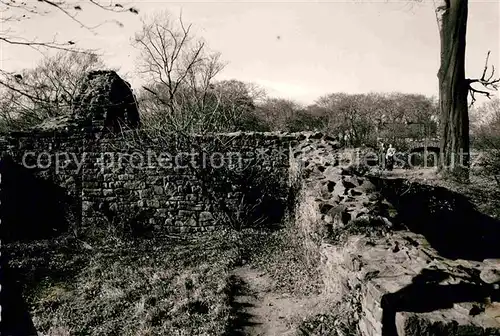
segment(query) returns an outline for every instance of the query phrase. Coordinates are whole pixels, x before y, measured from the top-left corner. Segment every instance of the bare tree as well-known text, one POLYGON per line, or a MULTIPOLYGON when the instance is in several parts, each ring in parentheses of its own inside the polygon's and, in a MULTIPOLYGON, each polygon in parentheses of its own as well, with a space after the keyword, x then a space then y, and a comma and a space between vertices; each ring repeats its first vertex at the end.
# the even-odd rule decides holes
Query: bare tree
POLYGON ((469 177, 469 127, 468 104, 467 99, 470 91, 473 102, 475 98, 474 94, 479 93, 490 95, 487 91, 480 90, 470 85, 474 83, 482 84, 485 88, 497 89, 498 80, 493 79, 494 69, 490 76, 486 77, 487 67, 487 61, 482 77, 478 79, 466 79, 465 74, 465 62, 466 36, 468 13, 468 0, 441 0, 437 2, 435 10, 439 28, 441 45, 440 68, 438 73, 439 85, 439 102, 441 117, 441 150, 443 157, 440 166, 442 170, 450 172, 456 178, 467 181, 469 177))
POLYGON ((338 136, 350 145, 358 146, 368 141, 370 136, 374 136, 372 123, 376 107, 373 103, 373 101, 369 95, 359 94, 334 93, 319 98, 316 103, 320 107, 324 109, 328 117, 328 130, 338 136))
POLYGON ((217 114, 218 123, 220 126, 220 131, 256 130, 253 126, 257 126, 255 122, 257 104, 263 100, 265 96, 265 91, 257 85, 236 80, 225 80, 214 83, 214 90, 219 98, 219 111, 217 114))
POLYGON ((273 130, 287 131, 288 122, 293 119, 294 119, 298 111, 303 108, 301 105, 294 101, 288 99, 280 98, 267 98, 258 106, 257 113, 260 118, 273 130))
POLYGON ((422 139, 436 136, 437 126, 436 119, 438 106, 435 98, 429 97, 419 94, 411 94, 395 92, 391 93, 371 93, 367 95, 368 103, 374 108, 371 113, 373 122, 377 131, 377 136, 386 139, 392 139, 397 142, 406 138, 422 139))
POLYGON ((420 95, 394 92, 388 93, 351 94, 341 93, 329 94, 321 97, 317 100, 314 106, 309 108, 311 114, 316 109, 318 124, 323 126, 326 132, 344 139, 346 144, 356 146, 363 144, 375 143, 376 138, 380 137, 388 141, 392 141, 404 146, 406 138, 418 138, 434 136, 437 126, 434 120, 437 108, 434 99, 420 95))
POLYGON ((172 130, 183 131, 202 131, 214 123, 220 103, 219 98, 213 84, 214 77, 223 69, 224 65, 220 60, 220 54, 210 51, 203 40, 194 36, 191 24, 186 25, 181 18, 174 20, 168 12, 162 12, 144 22, 142 29, 135 37, 134 46, 140 50, 141 54, 139 69, 140 73, 151 79, 150 83, 143 88, 154 96, 164 112, 157 116, 159 120, 168 125, 172 130))
POLYGON ((53 1, 49 0, 27 1, 5 0, 0 0, 0 11, 2 14, 0 20, 0 44, 4 43, 12 45, 30 47, 38 50, 45 49, 67 50, 82 52, 88 52, 88 50, 77 48, 77 41, 58 41, 55 37, 52 41, 40 40, 35 38, 31 39, 20 32, 12 28, 12 24, 16 22, 20 22, 46 15, 54 11, 61 12, 82 28, 91 31, 104 24, 110 22, 123 26, 121 22, 114 20, 103 22, 96 26, 90 26, 79 20, 78 15, 86 6, 92 6, 97 7, 105 11, 116 12, 126 12, 138 14, 138 10, 133 7, 125 8, 123 4, 117 3, 106 4, 98 0, 83 0, 77 1, 57 0, 53 1))
POLYGON ((23 128, 37 124, 45 119, 70 113, 72 103, 86 75, 90 71, 105 67, 102 61, 96 54, 61 51, 53 57, 45 57, 34 69, 27 69, 18 73, 11 73, 0 70, 0 86, 2 95, 0 99, 4 105, 9 107, 0 110, 0 117, 6 126, 13 128, 23 128))
MULTIPOLYGON (((215 103, 212 117, 198 124, 204 124, 204 132, 259 131, 264 131, 269 130, 261 112, 259 115, 259 107, 265 100, 266 93, 262 88, 257 85, 236 80, 223 80, 219 81, 214 81, 207 95, 215 103)), ((180 128, 172 127, 170 119, 166 113, 166 104, 169 95, 164 85, 160 84, 150 84, 150 86, 139 91, 138 100, 141 107, 142 119, 146 125, 153 124, 168 128, 172 131, 180 128)), ((201 117, 194 114, 201 108, 191 106, 189 96, 192 92, 183 90, 182 95, 186 94, 186 98, 187 103, 183 108, 183 112, 197 120, 201 117)), ((198 133, 203 133, 203 130, 197 129, 198 133)))

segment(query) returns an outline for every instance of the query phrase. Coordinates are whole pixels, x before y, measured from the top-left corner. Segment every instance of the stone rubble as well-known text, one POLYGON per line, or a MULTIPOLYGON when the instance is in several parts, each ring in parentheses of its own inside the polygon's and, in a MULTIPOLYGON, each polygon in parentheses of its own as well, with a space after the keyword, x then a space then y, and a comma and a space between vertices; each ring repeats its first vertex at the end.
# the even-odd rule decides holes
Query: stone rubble
POLYGON ((300 187, 299 203, 295 211, 296 225, 302 233, 311 258, 319 258, 326 292, 342 299, 353 315, 359 320, 358 333, 363 336, 379 336, 383 335, 416 336, 500 335, 500 317, 498 284, 500 280, 500 259, 478 261, 452 260, 441 257, 430 245, 423 236, 397 226, 397 211, 379 192, 366 173, 370 168, 343 161, 347 154, 334 142, 326 142, 323 138, 309 139, 298 144, 293 156, 296 162, 291 171, 300 187))

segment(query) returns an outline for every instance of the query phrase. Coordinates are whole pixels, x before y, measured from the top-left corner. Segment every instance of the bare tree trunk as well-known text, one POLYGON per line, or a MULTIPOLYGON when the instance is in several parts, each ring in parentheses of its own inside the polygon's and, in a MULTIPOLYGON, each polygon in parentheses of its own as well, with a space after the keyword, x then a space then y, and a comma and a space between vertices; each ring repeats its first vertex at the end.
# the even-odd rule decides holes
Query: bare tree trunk
POLYGON ((441 50, 441 61, 438 75, 439 81, 439 102, 441 117, 441 158, 440 169, 450 172, 453 176, 463 180, 468 180, 469 174, 469 129, 468 106, 467 101, 469 84, 465 77, 465 65, 466 31, 468 11, 468 0, 441 0, 436 9, 436 13, 440 32, 441 50))

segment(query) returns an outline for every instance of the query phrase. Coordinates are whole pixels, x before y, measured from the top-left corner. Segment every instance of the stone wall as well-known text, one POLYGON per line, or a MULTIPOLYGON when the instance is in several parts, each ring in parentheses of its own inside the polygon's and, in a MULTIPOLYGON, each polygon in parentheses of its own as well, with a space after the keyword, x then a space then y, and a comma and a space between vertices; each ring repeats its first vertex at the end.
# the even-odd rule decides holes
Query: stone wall
POLYGON ((316 140, 324 136, 316 134, 240 133, 197 136, 154 134, 140 129, 138 106, 130 86, 113 71, 89 72, 72 104, 72 114, 47 120, 30 132, 10 134, 1 138, 3 177, 12 182, 4 193, 8 222, 5 228, 12 228, 11 238, 25 237, 32 227, 46 227, 47 232, 57 233, 71 228, 82 233, 95 232, 101 229, 140 234, 203 232, 227 225, 237 228, 250 225, 271 225, 281 221, 288 207, 289 185, 290 149, 309 137, 316 140), (23 223, 27 230, 21 229, 19 223, 23 223), (20 189, 15 187, 16 183, 24 187, 20 189), (56 216, 59 224, 54 226, 56 216))
MULTIPOLYGON (((83 225, 88 226, 94 223, 115 221, 115 225, 127 225, 129 230, 137 231, 181 233, 210 231, 229 224, 230 219, 237 219, 238 206, 251 189, 256 182, 244 180, 257 169, 261 170, 261 177, 269 183, 275 185, 274 196, 285 204, 288 188, 289 149, 297 139, 295 135, 264 133, 236 133, 209 136, 204 139, 180 139, 164 140, 159 144, 137 145, 138 141, 127 141, 122 138, 105 138, 88 145, 86 149, 87 157, 82 176, 82 209, 83 225)), ((262 216, 273 217, 266 209, 262 209, 262 216)), ((141 140, 143 135, 135 133, 141 140)))
MULTIPOLYGON (((44 199, 44 192, 48 198, 50 188, 58 188, 58 196, 52 195, 57 206, 45 206, 45 208, 64 209, 64 214, 58 214, 66 219, 74 229, 83 230, 108 227, 140 233, 150 232, 171 233, 203 232, 227 225, 229 220, 238 220, 241 200, 266 192, 262 188, 274 194, 276 202, 284 208, 288 194, 289 149, 297 144, 301 134, 262 133, 237 133, 178 140, 173 137, 160 143, 153 143, 149 137, 138 131, 129 131, 130 136, 107 134, 86 129, 74 130, 19 132, 2 137, 1 143, 3 175, 4 181, 16 171, 22 171, 37 181, 44 181, 46 186, 39 190, 39 199, 44 199), (186 162, 173 162, 179 152, 198 153, 197 162, 202 165, 200 151, 209 156, 216 152, 224 157, 223 163, 215 157, 205 160, 205 169, 194 169, 186 162), (133 160, 141 157, 146 159, 142 166, 133 160), (170 156, 170 162, 162 161, 160 154, 170 156), (217 168, 210 167, 211 163, 216 163, 217 168), (238 166, 228 168, 231 163, 238 166), (7 162, 12 162, 7 170, 7 162), (152 160, 147 160, 149 154, 152 160)), ((12 213, 12 224, 22 211, 32 215, 26 226, 50 226, 54 219, 48 213, 34 213, 23 199, 32 193, 33 186, 25 186, 23 190, 16 191, 17 200, 8 211, 12 213)), ((266 200, 256 211, 274 221, 279 221, 282 214, 276 215, 275 205, 266 200)), ((13 182, 12 190, 4 195, 11 194, 16 190, 13 182)))
MULTIPOLYGON (((500 264, 499 222, 476 211, 466 200, 446 189, 417 183, 405 183, 402 179, 389 178, 371 174, 366 167, 343 164, 338 155, 340 151, 320 143, 302 142, 294 151, 295 162, 291 166, 296 184, 301 187, 295 210, 295 226, 303 242, 304 252, 321 272, 324 286, 322 294, 340 305, 342 323, 349 326, 350 335, 374 336, 461 335, 500 335, 500 319, 498 315, 500 292, 498 284, 500 264)), ((339 332, 332 335, 346 335, 339 332)))
POLYGON ((2 200, 1 204, 2 216, 2 239, 17 239, 43 237, 67 231, 73 223, 79 223, 81 218, 81 179, 76 165, 73 160, 67 162, 63 156, 56 157, 55 153, 70 153, 79 158, 83 152, 83 133, 80 134, 66 131, 52 131, 50 132, 16 132, 0 138, 0 148, 1 152, 0 169, 2 176, 2 200), (59 169, 55 169, 55 160, 59 161, 59 169))

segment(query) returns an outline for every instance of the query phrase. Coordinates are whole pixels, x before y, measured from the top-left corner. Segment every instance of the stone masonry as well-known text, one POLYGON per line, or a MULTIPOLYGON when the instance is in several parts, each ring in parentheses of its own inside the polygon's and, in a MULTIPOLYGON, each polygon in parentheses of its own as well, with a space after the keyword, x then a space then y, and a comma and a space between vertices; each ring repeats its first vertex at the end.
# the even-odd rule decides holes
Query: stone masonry
MULTIPOLYGON (((367 166, 350 164, 346 159, 357 156, 356 150, 349 151, 322 140, 307 139, 294 149, 290 172, 298 191, 294 219, 303 241, 305 254, 312 263, 318 260, 324 283, 324 294, 341 301, 344 307, 343 316, 357 322, 356 333, 365 336, 407 336, 411 335, 444 336, 472 335, 483 336, 500 335, 500 263, 498 245, 492 234, 479 235, 480 245, 487 245, 498 253, 476 258, 447 258, 437 251, 424 235, 416 232, 428 225, 417 220, 410 225, 411 218, 403 218, 394 205, 385 198, 378 184, 380 177, 372 175, 367 166)), ((439 206, 444 214, 458 213, 461 209, 448 210, 453 201, 443 200, 433 200, 431 211, 439 220, 428 224, 432 233, 437 232, 436 226, 443 225, 442 245, 449 245, 459 226, 456 218, 453 227, 446 229, 446 218, 439 214, 439 206)), ((469 240, 469 245, 462 243, 460 252, 474 248, 472 235, 464 234, 469 240)), ((472 231, 481 229, 469 216, 468 229, 472 231)), ((405 187, 394 199, 399 200, 412 192, 405 187)), ((419 208, 417 201, 408 200, 410 210, 419 208)), ((413 217, 419 216, 418 212, 413 212, 413 217)))
MULTIPOLYGON (((62 188, 73 197, 70 216, 79 228, 90 228, 107 223, 121 225, 126 221, 140 229, 160 233, 178 233, 210 231, 222 225, 220 211, 206 195, 202 178, 186 165, 176 166, 171 156, 170 162, 161 162, 156 159, 161 155, 166 153, 175 155, 181 149, 165 146, 146 148, 131 148, 123 137, 85 131, 77 133, 59 130, 40 132, 16 132, 3 137, 1 144, 3 157, 11 157, 20 167, 26 167, 37 178, 49 181, 62 188), (140 165, 130 161, 133 157, 146 158, 149 152, 153 159, 151 163, 145 162, 140 165)), ((287 198, 288 188, 289 147, 295 143, 299 135, 272 133, 235 133, 216 136, 224 141, 223 155, 244 167, 252 162, 257 162, 265 174, 281 175, 281 180, 274 181, 281 190, 276 190, 278 197, 287 198)), ((228 190, 225 194, 219 196, 228 202, 239 197, 238 190, 228 190)), ((190 148, 185 151, 191 154, 194 149, 190 148)))
MULTIPOLYGON (((64 216, 77 231, 84 233, 108 226, 141 234, 204 232, 228 224, 228 218, 240 218, 245 209, 241 201, 251 199, 266 203, 270 200, 258 200, 256 187, 247 175, 252 175, 253 181, 260 179, 263 188, 274 194, 276 204, 261 204, 257 210, 274 221, 280 221, 272 207, 276 205, 280 207, 286 203, 288 181, 289 149, 304 135, 275 133, 244 133, 181 136, 163 134, 160 142, 146 131, 137 128, 140 124, 136 101, 130 86, 113 71, 94 71, 89 73, 74 103, 73 114, 49 120, 31 131, 10 133, 0 138, 0 148, 4 163, 8 157, 13 163, 9 171, 12 181, 21 171, 62 189, 62 194, 70 195, 72 199, 56 199, 51 206, 60 209, 54 204, 67 203, 64 216), (203 168, 195 169, 191 163, 185 164, 189 157, 196 156, 195 163, 203 168)), ((39 226, 40 221, 50 228, 51 217, 32 215, 33 225, 39 226)), ((11 211, 13 220, 23 211, 20 199, 11 211)), ((30 190, 16 192, 19 198, 30 190)))

